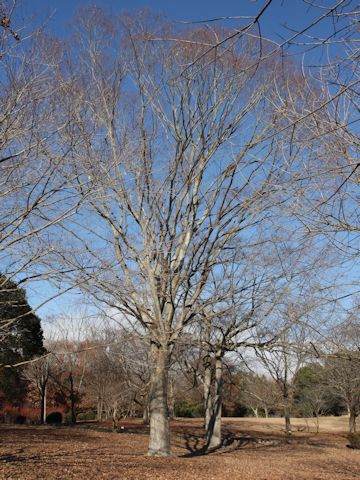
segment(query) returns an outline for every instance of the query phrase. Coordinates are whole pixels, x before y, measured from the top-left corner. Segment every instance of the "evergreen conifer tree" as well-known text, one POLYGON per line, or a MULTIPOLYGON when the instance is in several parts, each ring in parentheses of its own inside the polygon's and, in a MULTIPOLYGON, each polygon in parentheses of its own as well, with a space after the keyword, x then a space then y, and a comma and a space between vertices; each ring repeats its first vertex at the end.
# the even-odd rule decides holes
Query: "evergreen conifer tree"
POLYGON ((43 333, 39 317, 33 313, 31 308, 27 300, 25 291, 14 282, 6 278, 4 275, 0 274, 0 404, 5 401, 9 403, 16 404, 20 403, 24 398, 26 394, 26 382, 20 367, 8 367, 21 362, 29 360, 45 352, 43 345, 43 333))

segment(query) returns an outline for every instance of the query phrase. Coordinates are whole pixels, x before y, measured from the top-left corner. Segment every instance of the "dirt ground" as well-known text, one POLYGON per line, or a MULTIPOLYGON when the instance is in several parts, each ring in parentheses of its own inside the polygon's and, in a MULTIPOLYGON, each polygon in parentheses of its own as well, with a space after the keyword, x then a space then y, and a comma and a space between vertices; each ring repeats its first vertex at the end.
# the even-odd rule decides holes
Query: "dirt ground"
POLYGON ((347 418, 321 418, 320 434, 313 433, 314 424, 298 419, 294 422, 296 431, 290 440, 286 439, 282 429, 282 419, 224 419, 224 447, 203 456, 201 449, 201 420, 176 419, 172 423, 173 458, 152 458, 146 456, 148 430, 137 420, 123 422, 121 433, 112 433, 106 424, 82 423, 75 427, 27 426, 0 425, 0 479, 22 480, 39 479, 49 480, 73 479, 90 480, 95 479, 134 480, 159 479, 188 480, 192 479, 205 480, 303 480, 331 480, 360 479, 360 451, 347 448, 346 430, 347 418))

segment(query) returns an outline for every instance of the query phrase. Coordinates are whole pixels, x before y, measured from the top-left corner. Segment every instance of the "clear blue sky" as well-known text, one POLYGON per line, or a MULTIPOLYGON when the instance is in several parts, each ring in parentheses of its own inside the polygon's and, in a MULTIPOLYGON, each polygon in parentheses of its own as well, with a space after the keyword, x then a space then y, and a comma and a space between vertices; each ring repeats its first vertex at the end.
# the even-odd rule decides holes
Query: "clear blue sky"
MULTIPOLYGON (((170 20, 179 21, 197 21, 210 19, 221 16, 254 16, 266 2, 266 0, 133 0, 100 0, 96 1, 80 0, 19 0, 19 13, 29 28, 45 23, 49 31, 60 36, 66 35, 69 31, 72 20, 78 8, 88 5, 97 5, 116 13, 133 11, 135 16, 137 10, 146 7, 156 12, 160 12, 170 20)), ((278 41, 282 38, 291 36, 285 25, 295 30, 303 27, 321 14, 321 10, 311 8, 301 0, 274 0, 261 19, 261 26, 263 35, 278 41)), ((44 314, 52 313, 67 303, 72 304, 77 301, 78 295, 68 296, 41 309, 44 314)), ((311 32, 326 37, 330 26, 328 22, 323 22, 311 32)), ((39 303, 40 297, 35 286, 28 291, 30 301, 34 304, 39 303)), ((238 27, 242 27, 247 20, 234 20, 225 24, 238 27)), ((334 4, 336 0, 317 0, 319 4, 330 6, 334 4)), ((42 290, 44 299, 49 293, 45 285, 42 290)), ((306 59, 314 59, 314 51, 306 59)))
MULTIPOLYGON (((29 2, 22 0, 22 12, 35 14, 38 19, 51 18, 48 22, 49 29, 61 35, 65 34, 74 14, 79 7, 87 5, 97 5, 117 13, 124 11, 134 11, 146 7, 163 14, 170 20, 189 21, 209 19, 220 16, 255 15, 266 2, 266 0, 149 0, 100 0, 96 1, 80 0, 33 0, 29 2)), ((289 32, 284 29, 284 25, 296 28, 308 23, 309 19, 319 15, 319 9, 311 9, 301 0, 274 0, 262 18, 262 26, 265 35, 279 39, 282 34, 288 36, 289 32)), ((243 24, 246 20, 239 20, 230 24, 238 26, 243 24)), ((326 0, 328 6, 333 4, 334 0, 326 0)), ((324 33, 324 28, 320 27, 319 33, 324 33)))

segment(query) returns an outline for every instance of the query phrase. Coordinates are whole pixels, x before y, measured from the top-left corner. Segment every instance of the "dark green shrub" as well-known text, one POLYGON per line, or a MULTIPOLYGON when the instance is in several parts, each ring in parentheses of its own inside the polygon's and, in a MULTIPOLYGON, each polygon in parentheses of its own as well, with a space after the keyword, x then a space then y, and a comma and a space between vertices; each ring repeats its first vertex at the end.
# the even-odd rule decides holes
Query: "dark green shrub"
POLYGON ((47 415, 46 419, 46 423, 49 424, 61 424, 62 422, 62 416, 61 412, 56 412, 56 411, 47 415))
POLYGON ((67 412, 69 413, 64 414, 64 418, 63 419, 65 424, 71 424, 72 422, 72 416, 71 412, 67 412))
POLYGON ((15 424, 25 424, 26 420, 26 417, 22 415, 18 415, 15 420, 15 424))
POLYGON ((91 411, 82 412, 78 413, 77 416, 77 420, 82 421, 96 420, 96 414, 95 412, 90 410, 91 411))
POLYGON ((241 404, 236 404, 234 408, 230 414, 229 415, 229 416, 234 417, 245 417, 249 416, 250 413, 247 407, 241 404))
POLYGON ((348 438, 350 442, 350 448, 356 449, 360 449, 360 433, 352 433, 348 435, 348 438))
POLYGON ((175 406, 175 416, 180 417, 191 418, 202 417, 204 412, 202 404, 193 403, 185 401, 183 401, 175 406))

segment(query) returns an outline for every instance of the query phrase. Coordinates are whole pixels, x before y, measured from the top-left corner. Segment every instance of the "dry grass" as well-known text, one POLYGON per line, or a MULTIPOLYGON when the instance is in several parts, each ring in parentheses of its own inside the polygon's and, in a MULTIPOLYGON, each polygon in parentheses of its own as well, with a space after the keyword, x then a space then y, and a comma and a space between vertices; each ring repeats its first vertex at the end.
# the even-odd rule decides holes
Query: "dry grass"
MULTIPOLYGON (((346 448, 347 418, 321 418, 320 434, 304 431, 296 432, 289 441, 282 433, 282 419, 224 419, 225 443, 223 447, 206 455, 201 455, 201 420, 176 420, 172 423, 174 458, 146 458, 148 433, 138 420, 124 422, 124 433, 119 434, 107 431, 106 425, 89 424, 85 423, 73 428, 63 427, 38 426, 34 427, 0 425, 0 479, 22 480, 43 479, 126 479, 216 480, 254 480, 300 480, 304 479, 319 480, 337 480, 360 479, 360 452, 346 448)), ((293 424, 306 427, 305 420, 298 419, 293 424)))
MULTIPOLYGON (((240 425, 246 425, 250 428, 263 428, 264 430, 283 431, 284 423, 284 419, 279 417, 275 418, 271 418, 267 419, 263 418, 234 418, 229 421, 237 423, 240 425)), ((327 433, 347 433, 349 426, 349 416, 342 416, 340 417, 319 417, 319 431, 327 433)), ((291 421, 294 431, 301 430, 311 433, 316 433, 316 419, 312 418, 293 418, 291 421)), ((227 419, 225 419, 225 424, 227 423, 227 419)))

